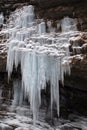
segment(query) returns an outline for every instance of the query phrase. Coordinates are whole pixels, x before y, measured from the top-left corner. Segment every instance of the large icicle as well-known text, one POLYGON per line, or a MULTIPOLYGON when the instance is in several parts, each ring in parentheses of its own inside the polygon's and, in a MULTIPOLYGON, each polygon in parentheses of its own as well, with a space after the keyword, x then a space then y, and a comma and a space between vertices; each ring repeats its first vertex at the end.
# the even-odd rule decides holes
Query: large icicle
MULTIPOLYGON (((64 18, 62 21, 62 25, 61 23, 63 33, 51 33, 54 31, 50 31, 52 32, 48 34, 46 32, 45 22, 40 22, 40 20, 38 20, 34 19, 34 10, 33 6, 29 5, 31 6, 26 6, 16 11, 11 15, 8 30, 10 39, 9 40, 9 47, 7 61, 8 78, 10 78, 13 68, 13 64, 17 70, 17 68, 19 64, 21 65, 22 83, 22 87, 24 91, 24 97, 27 97, 30 103, 31 110, 32 108, 34 121, 35 123, 38 116, 38 113, 41 102, 41 89, 45 89, 46 85, 46 83, 50 81, 51 93, 51 110, 54 103, 56 103, 58 116, 59 114, 59 81, 65 82, 64 81, 64 73, 70 73, 70 68, 68 60, 69 58, 69 37, 67 33, 64 33, 65 32, 69 31, 76 30, 76 25, 74 20, 69 18, 64 18)), ((16 92, 15 95, 17 94, 16 92)))

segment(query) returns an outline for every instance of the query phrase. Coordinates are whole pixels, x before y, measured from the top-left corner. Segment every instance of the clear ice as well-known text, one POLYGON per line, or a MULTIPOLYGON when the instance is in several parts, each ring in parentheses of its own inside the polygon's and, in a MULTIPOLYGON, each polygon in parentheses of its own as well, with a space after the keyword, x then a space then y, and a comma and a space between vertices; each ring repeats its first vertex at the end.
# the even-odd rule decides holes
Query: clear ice
MULTIPOLYGON (((30 107, 33 113, 33 118, 35 123, 38 116, 39 109, 41 102, 41 90, 46 88, 46 83, 50 81, 50 87, 51 87, 50 91, 51 95, 51 111, 52 109, 54 101, 56 103, 58 116, 59 116, 59 81, 61 81, 63 85, 64 83, 64 74, 66 73, 70 74, 69 55, 70 57, 69 46, 70 46, 69 41, 69 36, 67 35, 67 31, 76 31, 76 24, 74 20, 67 17, 62 20, 61 23, 62 33, 56 33, 53 31, 49 33, 46 32, 46 26, 44 21, 39 19, 35 19, 34 10, 34 6, 30 5, 17 10, 13 13, 12 14, 9 19, 9 23, 7 28, 9 33, 9 38, 8 43, 9 47, 7 59, 7 63, 8 79, 9 79, 13 70, 13 65, 17 70, 17 68, 20 63, 21 68, 22 80, 22 88, 24 91, 24 97, 27 97, 30 103, 30 107)), ((18 97, 18 93, 15 92, 13 104, 16 104, 19 100, 20 104, 22 102, 20 99, 16 99, 20 97, 18 97)), ((49 25, 49 28, 51 28, 51 25, 49 25)), ((14 83, 17 85, 18 87, 18 83, 14 83)), ((14 89, 18 89, 17 87, 14 89)))

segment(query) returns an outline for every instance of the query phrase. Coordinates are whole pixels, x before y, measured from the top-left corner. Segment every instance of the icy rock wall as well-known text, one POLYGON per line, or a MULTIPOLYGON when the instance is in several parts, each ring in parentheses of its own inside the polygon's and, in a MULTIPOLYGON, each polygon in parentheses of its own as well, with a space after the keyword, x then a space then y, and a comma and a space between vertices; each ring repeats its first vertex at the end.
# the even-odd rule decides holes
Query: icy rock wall
MULTIPOLYGON (((69 48, 69 38, 70 34, 72 35, 76 29, 75 23, 73 19, 73 22, 72 19, 68 18, 69 17, 63 19, 61 23, 62 31, 64 32, 60 33, 50 32, 51 33, 46 33, 46 28, 44 20, 36 19, 35 20, 34 9, 32 5, 28 6, 26 6, 21 9, 16 10, 10 17, 8 23, 9 23, 6 29, 6 33, 9 34, 8 46, 9 46, 8 54, 7 59, 7 63, 8 79, 9 79, 13 70, 13 66, 15 65, 16 70, 19 64, 21 65, 22 83, 22 88, 24 91, 24 97, 28 97, 28 99, 30 103, 30 107, 33 113, 33 118, 35 123, 38 116, 38 113, 41 102, 41 90, 46 88, 46 83, 50 81, 50 85, 51 89, 50 88, 51 98, 51 111, 52 109, 53 104, 55 101, 57 108, 57 112, 59 116, 59 82, 60 80, 63 84, 64 78, 64 74, 66 73, 70 74, 69 55, 70 57, 69 48), (73 31, 71 26, 75 26, 75 29, 73 31), (67 31, 71 33, 69 34, 67 34, 67 31)), ((16 93, 16 98, 18 97, 18 93, 16 93)), ((19 101, 16 99, 14 99, 14 101, 19 101)))

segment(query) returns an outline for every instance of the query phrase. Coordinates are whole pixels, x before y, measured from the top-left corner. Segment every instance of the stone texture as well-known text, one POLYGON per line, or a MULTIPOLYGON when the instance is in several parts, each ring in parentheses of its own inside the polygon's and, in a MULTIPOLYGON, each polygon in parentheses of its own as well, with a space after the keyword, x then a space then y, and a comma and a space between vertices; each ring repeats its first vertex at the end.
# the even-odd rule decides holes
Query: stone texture
MULTIPOLYGON (((81 0, 50 0, 50 2, 47 0, 36 0, 39 5, 41 8, 48 8, 58 6, 62 4, 62 5, 69 4, 67 5, 71 4, 75 4, 79 2, 81 2, 81 0)), ((34 1, 35 1, 35 0, 34 0, 34 1)))

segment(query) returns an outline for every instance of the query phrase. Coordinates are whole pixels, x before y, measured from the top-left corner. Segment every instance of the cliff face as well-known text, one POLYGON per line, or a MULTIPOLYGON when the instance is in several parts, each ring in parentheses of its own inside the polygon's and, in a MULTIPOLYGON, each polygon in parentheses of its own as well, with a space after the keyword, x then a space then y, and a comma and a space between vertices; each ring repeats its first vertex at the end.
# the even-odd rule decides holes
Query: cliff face
POLYGON ((67 1, 63 0, 54 0, 56 1, 51 0, 50 2, 47 0, 45 0, 43 3, 43 0, 39 1, 37 5, 38 5, 38 9, 36 5, 36 7, 37 15, 38 13, 39 17, 44 18, 46 21, 46 19, 50 19, 56 22, 56 20, 58 20, 66 16, 68 16, 74 18, 78 18, 78 26, 79 30, 83 31, 85 30, 86 32, 87 28, 87 16, 86 18, 87 11, 86 4, 87 6, 87 2, 86 0, 80 1, 82 0, 65 0, 67 1))
POLYGON ((20 0, 22 1, 18 0, 1 0, 0 3, 0 12, 2 12, 5 14, 3 15, 8 15, 17 8, 19 8, 23 6, 23 5, 32 4, 36 7, 35 10, 37 12, 37 16, 41 18, 44 18, 45 20, 50 19, 54 21, 55 24, 56 20, 58 20, 66 16, 72 17, 74 18, 78 18, 78 26, 79 30, 84 31, 86 31, 87 29, 87 15, 86 17, 87 11, 87 7, 86 9, 87 2, 86 0, 80 1, 82 0, 57 0, 53 1, 55 0, 50 0, 50 2, 47 0, 20 0))
MULTIPOLYGON (((80 54, 82 55, 83 59, 81 60, 82 59, 73 58, 71 66, 71 76, 65 76, 65 85, 70 87, 74 87, 79 89, 87 91, 87 86, 86 88, 87 80, 87 75, 86 77, 87 71, 87 45, 86 47, 87 39, 87 33, 86 35, 87 27, 87 9, 86 4, 87 6, 87 1, 85 0, 81 1, 83 0, 50 0, 50 3, 49 0, 14 0, 4 0, 0 1, 0 11, 5 13, 3 14, 7 16, 12 11, 16 9, 16 8, 20 8, 21 6, 29 4, 33 4, 35 7, 35 9, 37 17, 39 17, 45 19, 45 21, 50 20, 52 20, 54 28, 56 25, 57 21, 66 16, 69 16, 73 18, 77 18, 78 22, 77 24, 78 28, 81 32, 85 31, 81 36, 81 40, 83 39, 83 41, 81 47, 80 54)), ((6 72, 6 57, 2 56, 5 54, 1 54, 0 57, 0 72, 6 72)), ((82 43, 80 42, 82 41, 78 41, 79 46, 82 43)), ((76 55, 75 51, 73 54, 74 55, 76 55)), ((71 53, 72 53, 72 48, 71 51, 70 49, 71 53)), ((1 49, 1 45, 0 47, 1 49)))

